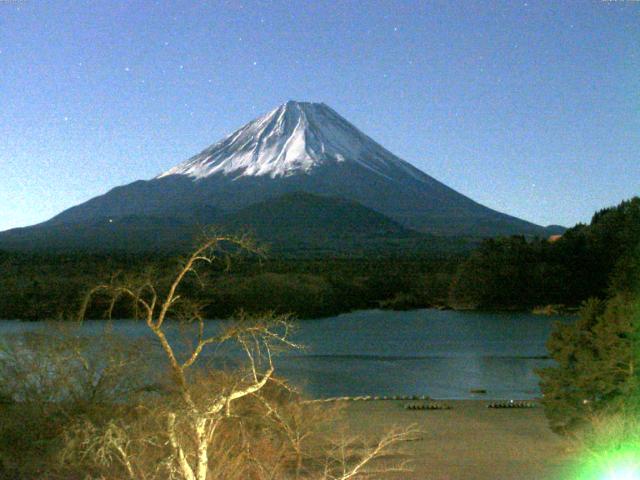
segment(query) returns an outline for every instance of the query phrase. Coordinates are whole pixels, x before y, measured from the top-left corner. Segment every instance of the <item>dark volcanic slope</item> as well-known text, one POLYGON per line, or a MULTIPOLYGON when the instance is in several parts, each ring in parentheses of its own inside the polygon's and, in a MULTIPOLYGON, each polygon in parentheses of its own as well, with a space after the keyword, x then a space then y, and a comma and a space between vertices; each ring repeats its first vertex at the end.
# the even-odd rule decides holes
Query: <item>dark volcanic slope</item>
POLYGON ((213 210, 192 209, 192 215, 188 218, 165 215, 131 215, 113 218, 103 217, 90 222, 45 224, 23 229, 16 229, 0 234, 0 249, 16 250, 83 251, 127 251, 136 252, 184 250, 192 246, 196 238, 208 226, 215 226, 227 232, 252 235, 273 254, 304 256, 329 254, 340 255, 420 253, 455 251, 471 248, 467 242, 435 237, 408 229, 385 216, 352 201, 298 192, 259 202, 224 216, 213 210))
POLYGON ((230 215, 223 223, 230 231, 249 232, 276 252, 339 253, 410 251, 431 251, 449 248, 443 240, 411 230, 384 216, 353 201, 298 192, 281 196, 274 199, 256 203, 230 215))

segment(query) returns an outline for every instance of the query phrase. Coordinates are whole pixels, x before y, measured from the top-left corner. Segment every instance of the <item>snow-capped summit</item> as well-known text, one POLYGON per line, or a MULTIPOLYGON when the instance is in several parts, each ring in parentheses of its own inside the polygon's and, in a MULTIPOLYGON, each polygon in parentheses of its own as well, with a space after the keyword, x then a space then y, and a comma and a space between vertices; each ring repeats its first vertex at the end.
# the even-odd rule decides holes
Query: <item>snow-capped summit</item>
POLYGON ((330 163, 355 162, 372 171, 384 176, 388 170, 399 167, 406 170, 409 165, 385 149, 355 127, 332 109, 323 103, 290 101, 251 122, 193 157, 161 174, 157 178, 173 175, 184 175, 198 179, 220 173, 237 178, 247 176, 285 177, 302 173, 308 173, 318 166, 330 163))

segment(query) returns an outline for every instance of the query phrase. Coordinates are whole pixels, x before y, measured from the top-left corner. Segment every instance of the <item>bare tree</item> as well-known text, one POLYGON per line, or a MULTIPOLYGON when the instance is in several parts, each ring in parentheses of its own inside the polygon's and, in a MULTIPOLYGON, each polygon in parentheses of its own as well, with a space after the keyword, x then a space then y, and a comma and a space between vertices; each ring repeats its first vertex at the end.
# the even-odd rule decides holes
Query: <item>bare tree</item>
MULTIPOLYGON (((263 393, 275 388, 291 393, 287 383, 276 377, 273 356, 281 349, 300 348, 291 339, 292 326, 287 316, 268 315, 250 319, 243 315, 211 334, 206 326, 202 305, 182 296, 181 287, 187 276, 202 282, 200 267, 229 258, 230 253, 239 251, 260 253, 254 244, 246 238, 217 235, 208 238, 186 258, 169 283, 163 289, 151 278, 120 280, 114 278, 111 283, 99 285, 89 291, 81 307, 79 318, 84 319, 92 302, 99 297, 106 301, 107 316, 111 316, 118 302, 128 301, 159 343, 170 370, 176 401, 164 397, 159 401, 149 400, 145 408, 154 408, 163 418, 162 434, 158 437, 132 433, 130 424, 109 422, 98 431, 80 423, 68 438, 76 450, 104 464, 116 463, 130 479, 152 478, 163 468, 163 477, 185 480, 202 480, 233 477, 222 472, 233 470, 249 472, 238 478, 319 478, 341 480, 371 476, 381 472, 366 470, 372 461, 389 453, 395 445, 412 435, 414 431, 397 431, 389 433, 373 446, 356 448, 354 442, 343 442, 330 448, 323 444, 323 460, 305 450, 312 430, 305 418, 311 407, 303 408, 301 403, 281 401, 263 393), (232 375, 205 370, 201 362, 207 349, 218 348, 225 344, 237 345, 243 354, 245 367, 232 375), (251 441, 265 427, 284 440, 269 444, 272 450, 269 461, 258 455, 251 441), (173 319, 193 327, 193 339, 187 349, 181 349, 168 331, 173 319), (141 462, 139 456, 150 449, 162 451, 164 446, 169 447, 164 459, 156 454, 155 473, 141 462), (221 429, 221 425, 233 419, 237 420, 234 429, 221 429), (227 440, 232 437, 237 448, 230 450, 227 440), (247 414, 247 408, 254 408, 253 416, 247 414)), ((407 464, 401 463, 392 467, 385 467, 385 471, 404 470, 407 464)), ((275 435, 262 435, 267 440, 275 435)))

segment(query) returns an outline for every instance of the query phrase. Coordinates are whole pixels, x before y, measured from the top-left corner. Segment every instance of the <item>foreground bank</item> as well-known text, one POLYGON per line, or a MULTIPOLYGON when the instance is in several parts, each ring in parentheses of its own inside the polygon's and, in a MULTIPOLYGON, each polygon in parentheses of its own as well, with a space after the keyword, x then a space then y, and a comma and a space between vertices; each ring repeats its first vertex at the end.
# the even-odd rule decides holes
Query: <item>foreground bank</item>
POLYGON ((457 400, 444 402, 452 408, 445 410, 406 410, 404 401, 380 401, 343 401, 345 419, 351 433, 373 439, 394 426, 405 427, 414 424, 422 431, 414 440, 405 444, 404 452, 410 460, 414 471, 400 473, 394 478, 410 480, 454 480, 554 480, 558 478, 568 478, 565 473, 570 471, 573 458, 570 442, 550 431, 542 408, 510 409, 487 409, 488 402, 477 400, 457 400))

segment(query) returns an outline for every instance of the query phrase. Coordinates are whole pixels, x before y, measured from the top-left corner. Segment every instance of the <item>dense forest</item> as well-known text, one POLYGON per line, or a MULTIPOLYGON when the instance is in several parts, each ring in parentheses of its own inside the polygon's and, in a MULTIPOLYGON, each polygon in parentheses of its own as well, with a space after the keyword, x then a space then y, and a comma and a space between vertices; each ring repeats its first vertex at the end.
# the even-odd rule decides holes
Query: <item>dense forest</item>
MULTIPOLYGON (((473 253, 407 254, 398 257, 373 255, 354 257, 283 258, 274 255, 263 258, 235 256, 229 264, 212 265, 207 273, 210 277, 209 287, 202 289, 196 278, 186 285, 192 295, 207 306, 206 313, 211 317, 227 317, 235 311, 292 313, 302 318, 320 317, 357 309, 388 308, 452 307, 460 309, 529 310, 537 306, 552 305, 575 307, 590 297, 606 297, 610 287, 629 283, 630 268, 637 260, 635 253, 640 243, 640 198, 636 198, 597 212, 589 225, 580 224, 568 230, 558 239, 531 239, 519 236, 484 240, 473 253)), ((110 280, 113 275, 148 275, 157 278, 166 277, 180 260, 180 256, 166 253, 150 254, 61 254, 0 252, 0 318, 43 319, 71 316, 76 310, 84 294, 92 285, 110 280)), ((132 314, 123 307, 115 312, 124 317, 132 314)))
POLYGON ((486 240, 459 266, 450 289, 450 305, 455 308, 488 309, 526 309, 549 304, 576 306, 590 297, 607 297, 609 288, 629 284, 632 265, 637 261, 636 251, 640 243, 640 198, 636 197, 617 206, 597 211, 589 225, 580 224, 568 230, 560 238, 527 240, 523 237, 512 237, 486 240))
MULTIPOLYGON (((449 285, 460 261, 459 257, 439 257, 326 259, 233 258, 230 262, 211 266, 208 270, 208 287, 202 290, 198 279, 192 278, 184 285, 190 296, 207 305, 206 314, 213 318, 227 317, 239 309, 255 313, 270 311, 281 313, 292 313, 301 318, 311 318, 331 315, 356 309, 379 308, 411 308, 446 305, 449 285)), ((0 263, 3 273, 0 279, 0 318, 46 319, 74 316, 86 290, 98 283, 109 282, 112 276, 148 276, 161 279, 173 272, 180 261, 180 256, 82 255, 41 255, 0 253, 0 263)), ((123 318, 132 315, 123 305, 115 312, 123 318)))

